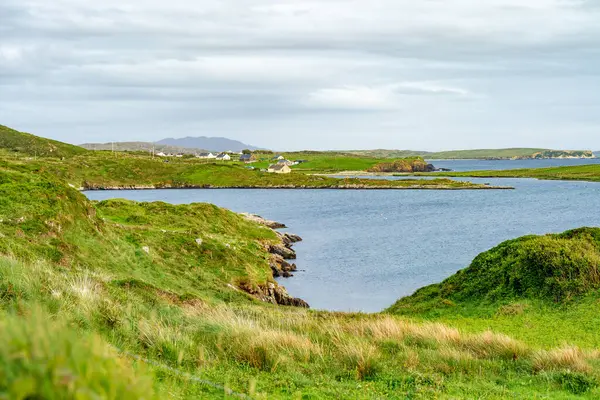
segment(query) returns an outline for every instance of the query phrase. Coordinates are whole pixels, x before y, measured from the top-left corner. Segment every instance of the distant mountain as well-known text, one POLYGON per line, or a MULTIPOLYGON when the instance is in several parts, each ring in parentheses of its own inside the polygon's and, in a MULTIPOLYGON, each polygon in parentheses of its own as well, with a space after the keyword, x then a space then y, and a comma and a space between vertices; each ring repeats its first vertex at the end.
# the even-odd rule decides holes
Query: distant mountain
POLYGON ((250 145, 242 143, 242 142, 221 137, 186 137, 177 139, 173 138, 169 138, 161 140, 155 143, 166 145, 192 149, 206 149, 217 152, 228 151, 239 152, 245 149, 254 150, 259 150, 260 148, 250 145))
POLYGON ((36 136, 28 133, 20 132, 2 125, 0 125, 0 148, 11 152, 40 157, 68 157, 84 153, 88 151, 83 148, 65 143, 36 136))
POLYGON ((148 142, 110 142, 108 143, 86 143, 79 145, 82 147, 89 150, 105 150, 126 151, 137 151, 150 152, 154 149, 155 153, 162 152, 168 154, 176 154, 180 153, 187 154, 194 154, 207 151, 203 149, 187 148, 162 144, 156 144, 148 142))

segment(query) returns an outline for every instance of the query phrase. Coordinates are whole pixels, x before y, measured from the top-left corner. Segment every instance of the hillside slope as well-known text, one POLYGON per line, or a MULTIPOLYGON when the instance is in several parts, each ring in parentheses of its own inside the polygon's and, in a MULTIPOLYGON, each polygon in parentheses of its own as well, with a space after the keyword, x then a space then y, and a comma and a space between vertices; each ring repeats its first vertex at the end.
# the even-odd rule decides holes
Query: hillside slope
POLYGON ((42 157, 55 157, 59 158, 72 156, 86 153, 87 150, 80 147, 56 141, 17 131, 5 126, 0 125, 0 150, 33 156, 42 157))
POLYGON ((417 291, 411 296, 398 300, 387 312, 398 315, 407 315, 413 318, 452 324, 468 331, 477 331, 481 329, 492 329, 532 343, 554 345, 567 342, 593 348, 600 348, 600 337, 596 334, 600 328, 600 318, 595 310, 600 299, 600 228, 582 228, 562 233, 542 236, 528 236, 505 242, 475 258, 471 265, 441 283, 428 286, 417 291))

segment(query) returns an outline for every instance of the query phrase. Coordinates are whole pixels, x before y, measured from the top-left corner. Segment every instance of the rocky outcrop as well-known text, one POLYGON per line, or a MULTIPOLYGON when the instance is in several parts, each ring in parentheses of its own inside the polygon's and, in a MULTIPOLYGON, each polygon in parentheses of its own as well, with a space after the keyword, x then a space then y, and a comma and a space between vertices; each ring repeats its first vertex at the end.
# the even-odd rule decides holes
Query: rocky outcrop
POLYGON ((272 254, 271 258, 269 262, 274 278, 281 277, 287 278, 293 276, 292 273, 297 270, 296 264, 291 264, 287 262, 284 258, 276 254, 272 254))
POLYGON ((303 308, 311 308, 304 300, 290 296, 287 292, 285 288, 274 283, 269 282, 266 285, 257 287, 242 287, 243 290, 262 301, 276 305, 300 307, 303 308))
POLYGON ((420 158, 414 158, 409 159, 402 159, 391 162, 386 162, 377 164, 369 169, 368 172, 381 173, 388 173, 392 172, 403 173, 428 172, 435 172, 436 168, 432 164, 428 164, 424 159, 420 158))
POLYGON ((283 259, 288 260, 296 259, 296 254, 294 250, 293 250, 289 247, 283 244, 275 244, 277 245, 273 245, 269 246, 269 251, 271 254, 275 254, 281 256, 283 259))
MULTIPOLYGON (((265 248, 271 255, 269 260, 269 264, 274 278, 288 278, 293 276, 293 272, 297 270, 297 265, 286 261, 296 259, 296 254, 292 247, 296 243, 302 241, 301 237, 291 233, 275 231, 277 229, 286 228, 285 224, 270 220, 254 214, 243 213, 242 216, 251 221, 267 227, 273 230, 276 234, 280 242, 267 244, 265 248)), ((263 301, 279 305, 309 308, 309 305, 304 300, 290 296, 284 287, 272 282, 270 282, 265 285, 259 285, 258 287, 244 286, 240 288, 255 297, 263 301)))
POLYGON ((286 228, 286 225, 275 221, 268 220, 258 215, 254 214, 245 213, 241 213, 242 216, 247 219, 253 222, 255 222, 261 225, 266 226, 272 229, 277 229, 286 228))

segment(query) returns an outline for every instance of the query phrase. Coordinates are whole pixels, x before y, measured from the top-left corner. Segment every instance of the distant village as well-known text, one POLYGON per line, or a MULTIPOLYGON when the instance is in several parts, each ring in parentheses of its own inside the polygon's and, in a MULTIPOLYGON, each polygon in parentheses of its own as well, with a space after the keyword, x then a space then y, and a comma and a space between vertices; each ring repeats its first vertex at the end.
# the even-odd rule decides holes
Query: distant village
MULTIPOLYGON (((247 164, 250 164, 261 161, 265 161, 265 159, 260 159, 254 154, 250 152, 232 152, 212 153, 199 153, 193 156, 199 159, 227 162, 230 161, 238 161, 247 164)), ((307 162, 307 160, 288 160, 282 155, 269 156, 270 165, 266 168, 260 171, 265 172, 283 174, 288 174, 292 172, 292 166, 307 162)), ((159 152, 155 155, 159 157, 170 158, 168 157, 182 158, 189 155, 182 153, 169 153, 159 152)), ((248 169, 257 169, 249 165, 248 167, 248 169)))

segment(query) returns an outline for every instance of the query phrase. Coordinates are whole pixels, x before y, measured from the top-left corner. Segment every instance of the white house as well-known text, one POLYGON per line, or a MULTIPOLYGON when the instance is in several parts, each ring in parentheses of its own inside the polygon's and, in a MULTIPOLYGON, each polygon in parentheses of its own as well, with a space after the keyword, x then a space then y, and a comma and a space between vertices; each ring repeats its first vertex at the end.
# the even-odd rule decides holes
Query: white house
POLYGON ((231 156, 229 154, 225 153, 221 153, 215 158, 219 161, 229 161, 231 160, 231 156))
POLYGON ((270 165, 267 171, 267 172, 272 173, 284 174, 288 174, 292 172, 291 168, 289 166, 282 164, 273 164, 275 165, 270 165))
POLYGON ((157 155, 156 156, 162 157, 166 157, 168 155, 163 152, 159 152, 155 154, 157 155))
POLYGON ((217 156, 212 153, 201 153, 197 155, 197 158, 206 159, 215 159, 217 156))

